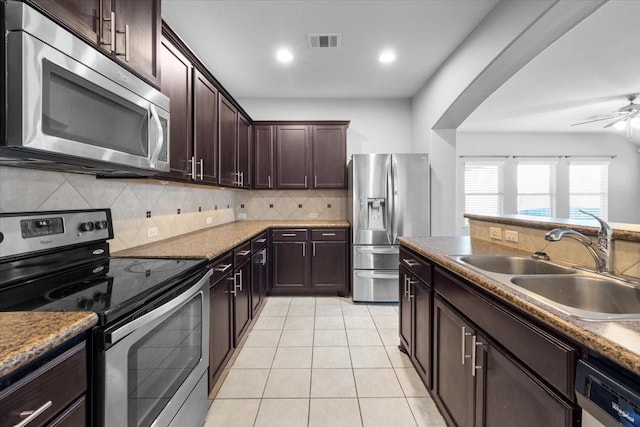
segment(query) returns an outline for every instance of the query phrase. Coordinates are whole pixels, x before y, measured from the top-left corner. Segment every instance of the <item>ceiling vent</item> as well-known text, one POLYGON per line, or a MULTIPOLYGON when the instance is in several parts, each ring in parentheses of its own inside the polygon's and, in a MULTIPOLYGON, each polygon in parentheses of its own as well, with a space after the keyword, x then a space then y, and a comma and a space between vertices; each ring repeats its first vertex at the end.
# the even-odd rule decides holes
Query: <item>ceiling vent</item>
POLYGON ((341 47, 341 34, 337 33, 309 33, 308 36, 308 44, 310 48, 315 49, 336 49, 341 47))

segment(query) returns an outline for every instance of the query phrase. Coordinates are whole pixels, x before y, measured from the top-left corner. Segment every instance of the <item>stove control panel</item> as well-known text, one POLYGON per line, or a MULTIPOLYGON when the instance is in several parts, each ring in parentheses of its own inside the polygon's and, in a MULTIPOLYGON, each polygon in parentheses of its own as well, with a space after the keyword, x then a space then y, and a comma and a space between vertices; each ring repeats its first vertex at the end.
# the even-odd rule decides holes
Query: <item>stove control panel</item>
POLYGON ((16 214, 14 213, 0 214, 0 241, 0 259, 6 257, 26 254, 38 251, 60 248, 65 246, 102 241, 113 238, 113 229, 110 209, 100 209, 98 210, 72 211, 36 212, 16 214))

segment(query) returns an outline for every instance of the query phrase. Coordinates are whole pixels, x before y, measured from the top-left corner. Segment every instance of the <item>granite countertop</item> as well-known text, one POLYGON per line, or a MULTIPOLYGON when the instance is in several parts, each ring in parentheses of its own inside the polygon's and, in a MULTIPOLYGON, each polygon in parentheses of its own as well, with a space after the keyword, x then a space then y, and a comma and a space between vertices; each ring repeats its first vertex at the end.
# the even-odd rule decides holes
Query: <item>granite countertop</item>
POLYGON ((96 314, 92 312, 0 312, 0 378, 10 374, 25 365, 35 360, 43 354, 95 325, 98 319, 96 314))
POLYGON ((575 318, 534 299, 488 276, 466 267, 451 260, 447 255, 479 254, 512 254, 521 252, 504 246, 481 240, 468 237, 434 237, 412 238, 402 237, 398 239, 402 244, 469 280, 509 304, 518 308, 543 322, 564 335, 603 355, 640 376, 640 321, 589 321, 575 318))
POLYGON ((149 244, 127 249, 113 253, 112 256, 119 257, 158 258, 207 259, 213 259, 232 249, 236 246, 271 228, 307 228, 316 227, 320 228, 349 227, 350 225, 347 221, 341 220, 330 221, 326 220, 311 220, 309 221, 240 221, 200 230, 149 244))

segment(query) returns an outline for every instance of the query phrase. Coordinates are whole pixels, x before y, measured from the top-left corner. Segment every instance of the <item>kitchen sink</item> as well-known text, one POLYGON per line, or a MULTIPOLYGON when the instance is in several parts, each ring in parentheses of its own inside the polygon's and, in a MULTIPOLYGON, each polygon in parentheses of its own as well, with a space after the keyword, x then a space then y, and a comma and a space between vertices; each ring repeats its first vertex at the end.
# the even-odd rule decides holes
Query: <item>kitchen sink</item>
POLYGON ((572 274, 576 272, 575 270, 553 264, 547 262, 526 257, 509 255, 468 255, 462 256, 451 257, 462 263, 468 264, 480 269, 496 273, 512 275, 530 275, 553 274, 572 274))
POLYGON ((564 275, 562 276, 517 276, 510 279, 513 284, 535 298, 542 297, 553 306, 578 317, 597 320, 628 319, 640 319, 640 288, 632 284, 611 278, 603 278, 584 275, 564 275), (563 306, 558 308, 557 304, 563 306))

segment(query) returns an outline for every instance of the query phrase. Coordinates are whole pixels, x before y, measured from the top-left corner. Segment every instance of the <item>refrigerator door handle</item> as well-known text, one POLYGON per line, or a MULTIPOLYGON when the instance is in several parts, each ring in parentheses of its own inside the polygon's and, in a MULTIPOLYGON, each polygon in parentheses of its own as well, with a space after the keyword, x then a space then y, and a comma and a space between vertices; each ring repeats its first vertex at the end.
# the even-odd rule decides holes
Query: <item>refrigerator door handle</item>
POLYGON ((393 239, 391 243, 395 243, 398 233, 398 229, 399 221, 402 217, 396 211, 397 207, 400 206, 398 198, 400 193, 399 185, 399 181, 397 171, 397 161, 395 155, 391 155, 390 167, 392 184, 392 210, 393 208, 391 223, 391 229, 392 239, 393 239))
POLYGON ((386 169, 386 201, 385 199, 386 207, 386 232, 388 243, 392 244, 395 243, 395 239, 393 235, 393 218, 394 214, 393 197, 394 187, 392 171, 392 155, 388 155, 385 167, 386 169))

